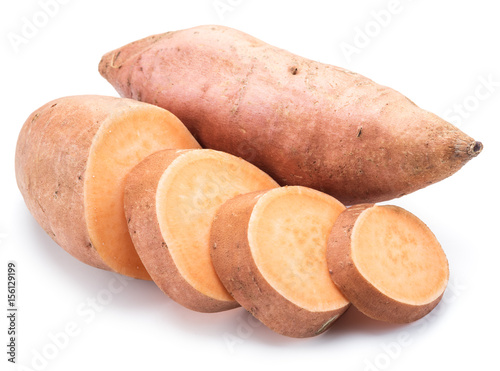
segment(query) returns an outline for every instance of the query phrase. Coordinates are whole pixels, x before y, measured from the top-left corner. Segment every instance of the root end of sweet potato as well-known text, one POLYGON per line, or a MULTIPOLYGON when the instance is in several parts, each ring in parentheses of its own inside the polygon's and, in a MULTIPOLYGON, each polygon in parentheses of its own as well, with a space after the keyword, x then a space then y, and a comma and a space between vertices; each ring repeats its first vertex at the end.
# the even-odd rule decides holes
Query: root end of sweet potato
POLYGON ((482 152, 483 148, 483 146, 482 142, 476 141, 475 141, 469 145, 469 148, 468 153, 472 156, 470 157, 474 157, 478 155, 482 152))

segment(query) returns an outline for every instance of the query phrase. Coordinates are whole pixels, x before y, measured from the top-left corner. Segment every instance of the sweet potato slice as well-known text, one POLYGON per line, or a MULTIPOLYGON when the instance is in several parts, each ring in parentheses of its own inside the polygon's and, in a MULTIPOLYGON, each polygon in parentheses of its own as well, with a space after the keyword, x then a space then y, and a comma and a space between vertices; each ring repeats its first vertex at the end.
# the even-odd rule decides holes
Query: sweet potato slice
POLYGON ((130 232, 137 251, 153 280, 171 298, 187 308, 202 312, 215 312, 237 307, 238 303, 228 294, 215 272, 210 258, 209 237, 211 223, 217 209, 226 200, 240 194, 277 187, 277 182, 253 165, 237 157, 213 150, 206 149, 185 151, 165 150, 151 155, 133 169, 127 178, 124 203, 130 232))
POLYGON ((353 305, 368 316, 375 319, 390 322, 405 323, 417 320, 427 314, 438 304, 446 288, 449 276, 448 262, 444 252, 431 230, 419 219, 408 211, 396 206, 385 205, 361 204, 348 209, 339 216, 330 234, 327 251, 327 260, 331 278, 353 305))
POLYGON ((28 118, 20 133, 16 153, 16 174, 18 185, 29 209, 39 223, 58 244, 75 257, 87 264, 137 278, 150 279, 134 248, 129 235, 123 208, 123 195, 125 176, 136 164, 153 152, 168 148, 200 148, 198 144, 181 122, 172 113, 154 106, 129 99, 101 96, 75 96, 61 98, 48 103, 37 110, 28 118))
POLYGON ((293 337, 310 337, 324 332, 347 308, 349 303, 332 282, 329 276, 325 255, 328 235, 337 217, 345 208, 342 204, 332 197, 318 191, 298 186, 292 186, 235 197, 223 204, 217 213, 211 228, 211 254, 214 267, 222 282, 232 296, 244 307, 262 322, 277 333, 293 337))

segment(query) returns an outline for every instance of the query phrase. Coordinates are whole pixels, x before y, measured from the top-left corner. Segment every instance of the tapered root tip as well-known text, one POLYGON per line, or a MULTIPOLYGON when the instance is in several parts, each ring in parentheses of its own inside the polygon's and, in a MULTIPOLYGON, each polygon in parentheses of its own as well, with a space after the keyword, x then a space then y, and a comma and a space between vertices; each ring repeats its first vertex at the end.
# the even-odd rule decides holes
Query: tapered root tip
POLYGON ((102 58, 99 64, 99 71, 101 75, 107 79, 109 75, 113 79, 113 71, 119 70, 125 63, 138 56, 161 39, 167 37, 171 36, 174 32, 168 32, 166 33, 153 35, 133 42, 123 46, 120 48, 107 53, 102 58))
POLYGON ((477 141, 471 143, 468 150, 469 154, 473 157, 477 156, 483 149, 483 145, 481 142, 477 141))
POLYGON ((109 54, 110 53, 106 54, 102 57, 100 62, 98 66, 98 70, 102 77, 107 78, 107 72, 109 65, 110 59, 109 54))

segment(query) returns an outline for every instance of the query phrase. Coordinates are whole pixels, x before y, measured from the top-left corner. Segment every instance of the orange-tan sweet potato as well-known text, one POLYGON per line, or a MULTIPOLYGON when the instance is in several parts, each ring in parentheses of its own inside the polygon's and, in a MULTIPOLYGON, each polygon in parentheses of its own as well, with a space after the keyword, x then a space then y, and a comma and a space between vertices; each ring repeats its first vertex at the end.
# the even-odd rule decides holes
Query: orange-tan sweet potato
MULTIPOLYGON (((127 177, 124 203, 130 234, 141 260, 158 287, 174 300, 187 308, 202 312, 215 312, 234 308, 239 305, 227 292, 214 270, 210 256, 209 236, 212 220, 218 208, 222 203, 236 195, 278 187, 277 183, 269 176, 253 165, 233 155, 208 149, 197 150, 166 150, 157 152, 149 156, 134 168, 127 177)), ((233 233, 228 226, 226 233, 233 233)))
POLYGON ((327 251, 327 262, 332 279, 348 299, 362 312, 372 318, 389 322, 402 323, 412 322, 428 314, 441 300, 448 282, 449 274, 448 262, 445 254, 435 236, 425 224, 413 214, 397 206, 386 205, 360 204, 343 211, 336 221, 329 237, 327 251))
POLYGON ((290 186, 238 196, 227 201, 220 207, 212 224, 210 241, 212 261, 217 273, 227 290, 241 305, 272 330, 283 335, 294 337, 311 337, 325 332, 349 306, 349 302, 330 279, 325 256, 328 236, 336 218, 345 208, 340 202, 328 195, 306 187, 290 186))
POLYGON ((31 213, 48 234, 69 253, 83 262, 99 268, 108 269, 136 278, 150 279, 135 250, 129 235, 123 207, 123 193, 126 174, 138 163, 148 155, 158 150, 170 148, 199 148, 199 145, 182 123, 171 113, 158 107, 130 99, 101 96, 73 96, 57 99, 44 105, 31 114, 24 125, 19 135, 16 152, 16 175, 18 186, 31 213))
POLYGON ((281 184, 309 186, 332 195, 345 204, 383 201, 404 195, 450 176, 482 150, 482 144, 474 140, 452 125, 433 114, 418 107, 403 95, 392 89, 377 84, 368 78, 344 69, 306 59, 270 45, 242 32, 222 26, 202 26, 148 37, 107 53, 100 62, 99 71, 123 96, 162 106, 177 115, 204 147, 220 150, 242 157, 264 170, 281 184))

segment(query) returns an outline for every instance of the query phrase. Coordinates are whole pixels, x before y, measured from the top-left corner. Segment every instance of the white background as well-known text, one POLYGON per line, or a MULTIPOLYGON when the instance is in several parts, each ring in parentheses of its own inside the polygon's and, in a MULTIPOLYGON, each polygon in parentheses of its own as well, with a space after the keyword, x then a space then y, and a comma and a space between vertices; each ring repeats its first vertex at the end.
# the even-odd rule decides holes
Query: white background
POLYGON ((500 262, 498 180, 500 105, 500 25, 497 1, 411 0, 389 1, 268 1, 254 0, 190 1, 68 0, 47 12, 36 0, 3 0, 0 12, 1 135, 0 144, 0 369, 6 369, 7 315, 6 265, 11 259, 18 264, 18 359, 19 370, 156 370, 205 368, 221 370, 301 370, 319 367, 328 370, 401 370, 498 369, 499 299, 498 260, 500 262), (422 107, 454 121, 457 126, 484 144, 484 152, 449 179, 389 203, 403 206, 424 220, 439 238, 450 262, 451 280, 443 301, 431 314, 413 325, 390 325, 368 319, 352 308, 327 333, 313 339, 291 339, 276 334, 254 321, 241 309, 215 314, 196 313, 183 308, 162 294, 152 283, 134 280, 119 281, 116 275, 84 265, 59 248, 32 219, 17 188, 14 173, 14 153, 18 133, 29 114, 47 101, 67 95, 84 94, 118 95, 96 70, 103 53, 151 34, 190 27, 202 24, 221 24, 238 28, 270 43, 312 59, 350 69, 400 91, 422 107), (37 30, 27 33, 25 22, 37 22, 37 30), (348 44, 357 49, 355 54, 347 55, 344 50, 348 44), (225 12, 217 11, 216 4, 230 4, 225 12), (17 36, 26 39, 17 46, 11 41, 17 36))

